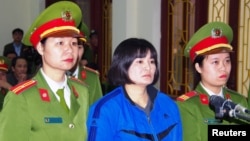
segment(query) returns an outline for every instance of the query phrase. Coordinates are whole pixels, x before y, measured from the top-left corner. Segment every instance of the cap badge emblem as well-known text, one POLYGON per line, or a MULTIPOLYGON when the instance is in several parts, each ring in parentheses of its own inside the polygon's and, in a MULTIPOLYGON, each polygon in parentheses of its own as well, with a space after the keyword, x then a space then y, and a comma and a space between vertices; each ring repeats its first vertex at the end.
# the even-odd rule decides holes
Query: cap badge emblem
POLYGON ((66 10, 62 12, 62 18, 64 21, 68 21, 72 20, 72 16, 70 11, 68 10, 66 10))
POLYGON ((222 35, 222 30, 218 28, 213 28, 211 34, 212 34, 212 38, 220 38, 222 35))

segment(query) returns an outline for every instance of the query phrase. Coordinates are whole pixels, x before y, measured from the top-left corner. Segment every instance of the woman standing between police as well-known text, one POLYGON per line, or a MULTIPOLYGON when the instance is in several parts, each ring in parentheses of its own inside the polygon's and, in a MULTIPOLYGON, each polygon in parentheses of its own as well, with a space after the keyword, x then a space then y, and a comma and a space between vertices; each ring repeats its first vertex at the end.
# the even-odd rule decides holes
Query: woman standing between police
POLYGON ((110 84, 118 87, 107 94, 91 106, 89 113, 87 125, 88 127, 88 141, 102 141, 103 139, 111 141, 139 141, 137 140, 146 141, 150 140, 153 141, 182 141, 182 128, 180 116, 178 108, 175 102, 166 94, 160 91, 153 86, 158 81, 159 73, 156 48, 151 43, 144 39, 136 38, 129 38, 120 43, 115 50, 110 68, 108 72, 108 80, 110 84))

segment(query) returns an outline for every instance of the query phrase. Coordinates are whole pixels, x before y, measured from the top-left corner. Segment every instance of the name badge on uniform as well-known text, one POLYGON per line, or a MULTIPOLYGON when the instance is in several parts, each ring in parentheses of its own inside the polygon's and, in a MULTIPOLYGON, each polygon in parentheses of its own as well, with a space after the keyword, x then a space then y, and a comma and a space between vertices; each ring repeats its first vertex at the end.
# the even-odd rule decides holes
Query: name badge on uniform
POLYGON ((47 123, 62 123, 63 121, 61 117, 44 117, 44 122, 47 123))
POLYGON ((222 120, 220 119, 210 118, 206 118, 205 120, 204 118, 204 123, 209 124, 218 124, 222 123, 222 120))

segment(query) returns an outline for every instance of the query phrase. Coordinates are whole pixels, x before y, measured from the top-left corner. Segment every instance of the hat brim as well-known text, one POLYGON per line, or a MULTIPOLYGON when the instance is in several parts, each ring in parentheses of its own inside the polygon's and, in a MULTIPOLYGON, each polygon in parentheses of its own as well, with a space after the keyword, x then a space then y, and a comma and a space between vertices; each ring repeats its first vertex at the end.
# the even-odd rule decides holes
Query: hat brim
POLYGON ((219 47, 221 48, 216 48, 205 52, 198 55, 208 55, 222 53, 228 53, 233 52, 233 50, 227 47, 219 47))
POLYGON ((77 32, 73 30, 63 30, 59 31, 54 31, 47 34, 43 36, 43 38, 50 37, 70 37, 79 38, 83 38, 83 36, 77 32))
POLYGON ((8 70, 8 68, 4 67, 0 67, 0 70, 7 72, 8 70))

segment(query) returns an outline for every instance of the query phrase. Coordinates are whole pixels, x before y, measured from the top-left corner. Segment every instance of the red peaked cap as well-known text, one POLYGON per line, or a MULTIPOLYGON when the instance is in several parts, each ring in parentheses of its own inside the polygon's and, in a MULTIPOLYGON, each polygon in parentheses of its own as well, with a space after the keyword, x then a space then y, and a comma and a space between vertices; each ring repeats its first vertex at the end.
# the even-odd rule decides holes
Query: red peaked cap
POLYGON ((0 56, 0 70, 3 70, 7 72, 8 70, 8 66, 9 68, 10 61, 7 57, 3 56, 0 56))
POLYGON ((42 39, 46 37, 64 37, 68 36, 73 37, 83 37, 80 33, 78 29, 76 28, 74 20, 68 21, 63 20, 65 19, 59 18, 48 22, 42 25, 37 29, 34 31, 30 38, 30 42, 31 42, 33 46, 36 46, 38 42, 42 39))
POLYGON ((78 26, 82 20, 82 12, 80 8, 76 3, 69 1, 61 1, 54 3, 45 9, 44 10, 34 21, 26 33, 23 39, 23 43, 29 46, 31 46, 36 47, 39 42, 43 39, 47 37, 67 37, 84 38, 77 27, 79 27, 78 26))
POLYGON ((195 60, 196 56, 203 54, 208 54, 212 53, 212 54, 221 52, 222 51, 230 52, 234 49, 233 48, 230 44, 233 38, 233 32, 230 26, 227 24, 223 22, 212 22, 208 23, 203 26, 196 32, 194 34, 189 41, 186 46, 184 50, 184 54, 186 57, 190 57, 190 58, 192 62, 195 60))

